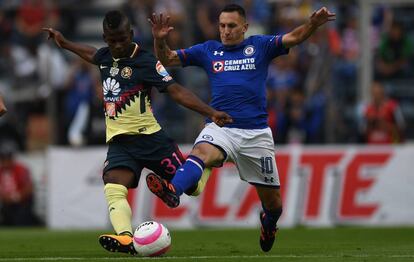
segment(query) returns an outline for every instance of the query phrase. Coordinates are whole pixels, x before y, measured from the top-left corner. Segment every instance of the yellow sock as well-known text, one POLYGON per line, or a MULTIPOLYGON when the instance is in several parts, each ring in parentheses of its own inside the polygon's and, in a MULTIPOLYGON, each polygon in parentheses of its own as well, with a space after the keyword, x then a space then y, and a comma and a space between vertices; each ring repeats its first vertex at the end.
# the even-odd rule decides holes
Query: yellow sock
POLYGON ((131 222, 132 212, 127 199, 128 190, 124 185, 116 184, 109 183, 105 185, 104 190, 105 195, 108 205, 109 214, 110 220, 114 229, 117 234, 124 232, 128 232, 132 234, 132 229, 131 222))
POLYGON ((212 172, 212 168, 205 168, 199 181, 198 180, 197 189, 190 195, 192 196, 196 196, 200 195, 202 191, 203 191, 208 180, 212 172))

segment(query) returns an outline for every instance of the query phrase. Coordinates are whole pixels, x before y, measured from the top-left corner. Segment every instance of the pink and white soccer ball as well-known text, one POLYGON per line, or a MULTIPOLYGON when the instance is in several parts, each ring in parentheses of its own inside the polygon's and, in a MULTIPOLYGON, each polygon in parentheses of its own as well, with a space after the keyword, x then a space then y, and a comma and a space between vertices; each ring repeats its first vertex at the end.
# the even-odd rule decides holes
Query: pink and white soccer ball
POLYGON ((171 245, 171 237, 168 229, 163 225, 155 221, 148 221, 144 222, 137 227, 134 233, 133 240, 133 244, 135 249, 139 255, 144 256, 159 256, 167 252, 171 245))

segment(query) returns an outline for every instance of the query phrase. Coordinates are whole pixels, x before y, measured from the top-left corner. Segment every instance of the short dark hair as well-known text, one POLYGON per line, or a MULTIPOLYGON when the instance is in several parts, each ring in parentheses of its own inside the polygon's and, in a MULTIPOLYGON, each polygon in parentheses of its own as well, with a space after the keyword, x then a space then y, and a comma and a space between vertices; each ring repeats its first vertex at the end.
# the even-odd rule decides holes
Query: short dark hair
POLYGON ((243 7, 239 5, 235 4, 228 4, 222 9, 220 13, 227 12, 236 12, 245 19, 246 19, 246 13, 243 7))
POLYGON ((103 22, 103 26, 104 30, 106 29, 115 30, 120 28, 120 27, 125 25, 129 27, 130 25, 128 17, 125 14, 118 10, 114 10, 106 13, 103 22))

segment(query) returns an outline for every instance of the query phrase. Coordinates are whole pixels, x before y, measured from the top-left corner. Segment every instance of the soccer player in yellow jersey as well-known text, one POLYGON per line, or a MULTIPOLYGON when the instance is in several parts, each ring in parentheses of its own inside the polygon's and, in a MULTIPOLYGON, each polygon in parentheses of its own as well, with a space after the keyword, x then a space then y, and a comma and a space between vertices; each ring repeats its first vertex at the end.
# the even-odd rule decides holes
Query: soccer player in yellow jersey
POLYGON ((184 159, 175 143, 163 131, 154 116, 151 109, 150 91, 153 86, 160 92, 166 92, 178 103, 202 114, 221 126, 232 121, 231 117, 223 112, 215 110, 203 102, 191 92, 175 82, 159 61, 150 53, 140 48, 140 46, 132 41, 133 35, 128 18, 122 13, 118 11, 110 11, 105 16, 103 23, 103 38, 108 46, 98 50, 93 47, 69 41, 59 32, 51 28, 43 28, 60 48, 66 49, 80 56, 85 60, 98 66, 100 71, 103 84, 104 107, 106 122, 106 141, 108 145, 108 150, 103 172, 104 191, 108 206, 110 220, 117 235, 102 235, 99 239, 100 244, 109 251, 136 254, 132 242, 131 209, 127 201, 128 188, 135 188, 138 184, 142 169, 147 168, 166 179, 171 180, 179 166, 183 163, 184 159))

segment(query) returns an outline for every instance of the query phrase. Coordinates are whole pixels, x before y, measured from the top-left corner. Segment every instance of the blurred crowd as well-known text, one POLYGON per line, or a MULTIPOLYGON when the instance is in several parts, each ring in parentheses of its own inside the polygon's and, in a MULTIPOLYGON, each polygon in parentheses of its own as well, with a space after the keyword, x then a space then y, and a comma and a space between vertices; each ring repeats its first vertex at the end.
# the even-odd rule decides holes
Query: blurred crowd
POLYGON ((39 226, 43 223, 36 214, 34 209, 35 195, 34 183, 31 176, 31 172, 28 167, 16 158, 17 146, 13 141, 7 140, 5 141, 0 141, 0 226, 39 226))
MULTIPOLYGON (((284 34, 304 22, 316 9, 324 5, 337 14, 337 20, 323 27, 304 43, 290 51, 289 55, 280 57, 274 60, 268 72, 269 120, 277 144, 299 143, 303 144, 316 143, 400 143, 412 137, 413 125, 414 91, 409 97, 404 87, 414 83, 413 68, 413 44, 411 37, 414 32, 409 26, 413 21, 414 9, 381 5, 374 5, 371 23, 369 38, 374 56, 372 93, 370 101, 359 101, 357 91, 361 54, 369 50, 361 50, 359 38, 359 22, 360 9, 357 1, 277 0, 205 0, 201 1, 179 0, 120 0, 108 7, 108 1, 96 1, 10 0, 0 2, 0 91, 5 98, 9 113, 0 120, 0 138, 15 141, 20 149, 25 151, 43 149, 51 144, 80 146, 104 143, 105 130, 103 112, 101 105, 102 90, 98 69, 59 49, 46 40, 46 34, 41 31, 42 27, 53 27, 61 31, 68 39, 103 46, 101 22, 109 7, 123 10, 131 19, 136 41, 144 48, 152 51, 152 35, 147 19, 153 12, 167 12, 175 29, 170 35, 169 42, 170 48, 184 48, 205 40, 218 39, 217 17, 223 6, 231 2, 240 4, 246 9, 249 26, 248 35, 259 34, 284 34), (96 35, 87 37, 80 33, 82 29, 94 27, 96 35)), ((154 111, 161 124, 178 143, 192 143, 204 120, 196 114, 177 106, 168 96, 154 92, 152 96, 154 111)), ((205 100, 209 100, 208 80, 202 71, 191 68, 170 68, 170 72, 177 81, 190 88, 205 100)))

